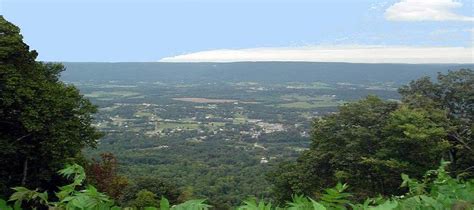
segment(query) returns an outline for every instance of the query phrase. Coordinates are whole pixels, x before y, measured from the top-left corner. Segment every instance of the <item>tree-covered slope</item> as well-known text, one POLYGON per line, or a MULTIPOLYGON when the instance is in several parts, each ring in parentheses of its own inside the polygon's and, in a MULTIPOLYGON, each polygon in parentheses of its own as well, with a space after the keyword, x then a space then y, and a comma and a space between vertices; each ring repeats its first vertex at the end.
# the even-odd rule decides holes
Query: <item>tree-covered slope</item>
POLYGON ((316 81, 329 82, 348 82, 355 83, 378 82, 392 82, 403 84, 422 76, 436 76, 436 72, 445 72, 448 70, 454 70, 462 68, 472 68, 474 65, 470 64, 463 65, 457 64, 370 64, 335 63, 288 62, 250 62, 228 63, 158 63, 64 63, 67 69, 62 75, 62 79, 68 81, 122 81, 131 82, 144 81, 148 82, 161 81, 172 81, 177 82, 181 81, 192 82, 216 82, 223 81, 238 82, 243 81, 266 82, 312 82, 316 81))

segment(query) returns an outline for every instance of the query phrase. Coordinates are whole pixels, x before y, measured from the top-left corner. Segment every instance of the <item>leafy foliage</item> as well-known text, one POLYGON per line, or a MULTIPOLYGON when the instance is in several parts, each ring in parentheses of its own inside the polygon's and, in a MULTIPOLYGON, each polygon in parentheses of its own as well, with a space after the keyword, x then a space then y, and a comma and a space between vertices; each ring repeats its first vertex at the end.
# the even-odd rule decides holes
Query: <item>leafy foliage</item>
POLYGON ((413 81, 408 85, 402 87, 399 91, 403 98, 403 102, 411 107, 426 109, 428 111, 436 109, 446 111, 446 118, 445 125, 447 133, 447 139, 450 144, 448 159, 452 162, 451 166, 451 170, 457 174, 466 177, 474 177, 474 168, 472 163, 474 162, 474 99, 474 71, 469 69, 462 69, 457 71, 450 71, 446 74, 439 74, 437 78, 437 82, 432 82, 430 78, 426 77, 413 81))
MULTIPOLYGON (((144 177, 137 177, 133 179, 131 183, 128 187, 123 189, 124 193, 123 200, 119 201, 124 205, 135 206, 136 200, 141 191, 145 191, 153 194, 153 198, 159 200, 156 198, 166 197, 172 205, 178 203, 178 197, 180 196, 180 192, 177 186, 162 179, 155 177, 149 176, 144 177), (124 202, 126 201, 131 201, 131 203, 124 202)), ((189 200, 191 198, 189 197, 186 199, 181 201, 189 200)), ((146 197, 150 197, 150 195, 146 197)))
POLYGON ((433 83, 427 78, 423 78, 403 87, 399 90, 402 96, 402 103, 385 101, 374 96, 370 96, 357 102, 345 104, 339 108, 339 112, 314 120, 311 149, 303 153, 295 163, 286 163, 270 175, 269 179, 275 186, 274 192, 278 201, 288 200, 292 194, 303 194, 310 195, 339 182, 345 182, 350 184, 350 188, 355 194, 354 199, 362 197, 405 193, 404 190, 397 187, 402 180, 398 175, 404 173, 418 179, 422 178, 424 173, 443 158, 452 161, 449 171, 466 178, 471 177, 474 161, 472 130, 474 95, 474 71, 463 69, 458 71, 450 71, 447 75, 439 74, 437 83, 433 83))
POLYGON ((0 16, 0 162, 2 168, 0 172, 0 196, 5 197, 11 193, 10 188, 16 186, 54 190, 55 186, 61 184, 61 178, 56 176, 56 172, 65 164, 81 156, 81 149, 88 146, 96 146, 96 140, 102 135, 91 125, 93 119, 91 115, 96 112, 96 107, 83 97, 74 86, 65 84, 59 80, 60 74, 65 68, 60 64, 44 63, 35 61, 38 54, 34 51, 30 51, 29 46, 25 44, 19 28, 10 23, 0 16))
POLYGON ((14 206, 21 206, 21 202, 24 201, 31 204, 28 204, 34 206, 38 205, 47 205, 48 203, 48 196, 47 192, 38 192, 38 189, 32 190, 30 190, 24 187, 15 187, 12 189, 16 191, 16 192, 10 196, 9 202, 10 201, 16 201, 14 206))
POLYGON ((346 209, 345 204, 349 203, 348 196, 349 198, 351 194, 343 192, 349 187, 345 184, 338 183, 335 187, 323 190, 326 192, 321 196, 320 195, 321 204, 332 209, 346 209))
POLYGON ((199 200, 190 200, 178 205, 174 206, 169 209, 174 210, 191 210, 189 209, 196 210, 206 210, 210 208, 211 206, 207 204, 205 204, 205 199, 201 199, 199 200))
POLYGON ((353 203, 347 199, 351 194, 344 192, 349 186, 338 183, 335 187, 323 190, 324 192, 317 201, 311 198, 302 196, 293 196, 291 201, 286 203, 286 207, 272 207, 271 203, 266 203, 262 201, 258 203, 254 200, 244 201, 244 205, 240 206, 239 209, 252 210, 276 210, 280 209, 297 210, 295 209, 308 210, 312 209, 319 210, 333 209, 380 210, 393 210, 416 209, 434 209, 438 210, 451 209, 472 209, 474 206, 474 180, 465 181, 451 177, 446 170, 449 163, 443 161, 438 169, 426 172, 421 182, 415 179, 410 178, 408 175, 402 174, 403 181, 401 186, 409 189, 405 195, 401 196, 391 196, 387 198, 381 197, 367 199, 362 203, 353 203))
MULTIPOLYGON (((450 209, 472 209, 474 205, 474 180, 463 181, 462 179, 451 177, 447 171, 450 162, 442 161, 439 169, 426 171, 421 182, 402 173, 403 180, 401 187, 408 188, 408 192, 404 195, 400 196, 369 198, 362 203, 352 203, 348 198, 354 195, 346 192, 348 185, 339 183, 332 188, 324 189, 322 193, 313 198, 295 194, 283 207, 262 200, 251 199, 243 201, 243 205, 236 208, 240 210, 343 210, 347 209, 364 210, 394 210, 417 209, 433 209, 437 210, 450 209)), ((83 168, 77 165, 72 165, 60 171, 62 175, 74 179, 72 184, 61 187, 62 191, 57 194, 60 199, 57 203, 48 201, 47 194, 21 187, 15 188, 16 192, 11 196, 10 201, 16 202, 14 207, 8 206, 6 201, 0 199, 0 209, 13 210, 20 210, 20 202, 35 202, 59 209, 66 209, 117 210, 122 208, 113 205, 112 201, 106 195, 99 192, 92 186, 88 186, 83 190, 75 190, 71 192, 69 187, 79 187, 85 178, 83 168)), ((206 210, 212 207, 203 199, 186 201, 180 204, 171 206, 168 200, 162 196, 159 202, 155 194, 143 189, 137 195, 135 207, 126 209, 165 210, 206 210)))
POLYGON ((272 209, 272 205, 269 201, 269 203, 265 203, 262 199, 259 203, 256 199, 250 199, 245 201, 244 200, 244 205, 241 206, 237 209, 240 210, 270 210, 272 209))
POLYGON ((124 189, 129 185, 129 181, 126 177, 118 175, 118 167, 117 158, 111 153, 101 153, 101 161, 93 159, 91 163, 86 167, 87 181, 95 186, 102 192, 106 193, 116 200, 121 200, 124 194, 124 189))
POLYGON ((157 207, 158 203, 159 205, 158 199, 157 199, 155 194, 154 193, 144 189, 138 192, 135 199, 132 203, 132 206, 139 208, 150 207, 157 207))
MULTIPOLYGON (((39 206, 45 206, 56 209, 79 210, 85 209, 92 210, 121 209, 114 205, 114 201, 107 195, 99 191, 92 185, 83 186, 83 184, 86 179, 86 174, 83 168, 80 165, 74 164, 66 167, 58 172, 58 173, 66 178, 71 179, 73 183, 59 187, 60 191, 55 193, 58 201, 52 201, 48 200, 48 192, 38 192, 38 190, 32 190, 22 187, 18 187, 12 188, 16 191, 10 197, 9 201, 14 202, 15 210, 20 209, 22 204, 35 209, 39 206)), ((154 193, 147 190, 141 190, 132 204, 135 208, 152 210, 158 207, 162 210, 168 209, 175 210, 207 210, 211 206, 205 203, 205 199, 197 200, 189 200, 177 205, 171 206, 168 200, 163 196, 159 202, 154 193)), ((0 199, 0 209, 12 209, 5 201, 0 199)))
MULTIPOLYGON (((71 184, 59 187, 60 191, 54 194, 60 200, 56 202, 48 200, 48 194, 46 191, 41 193, 37 190, 32 190, 22 187, 13 188, 16 192, 11 195, 9 201, 14 201, 16 206, 20 206, 22 202, 26 202, 28 206, 32 206, 31 203, 45 206, 54 207, 61 209, 68 209, 72 210, 79 209, 87 209, 96 210, 107 209, 113 206, 113 201, 106 195, 98 191, 94 186, 90 185, 81 190, 78 190, 82 185, 86 177, 84 170, 81 166, 74 164, 67 167, 59 171, 59 174, 73 181, 71 184)), ((34 207, 39 205, 33 205, 34 207)))

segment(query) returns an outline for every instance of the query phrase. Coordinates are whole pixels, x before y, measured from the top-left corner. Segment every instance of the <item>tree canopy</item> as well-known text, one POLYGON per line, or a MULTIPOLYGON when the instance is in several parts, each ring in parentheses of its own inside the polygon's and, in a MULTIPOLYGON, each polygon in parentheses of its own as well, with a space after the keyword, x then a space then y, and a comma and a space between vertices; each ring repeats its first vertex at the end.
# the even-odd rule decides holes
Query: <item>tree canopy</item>
POLYGON ((447 136, 450 146, 447 160, 451 162, 451 168, 457 175, 472 177, 474 173, 474 138, 473 134, 474 130, 474 71, 469 69, 462 69, 458 71, 451 71, 447 74, 439 74, 436 82, 431 81, 428 77, 413 81, 409 84, 400 88, 399 92, 403 97, 403 102, 407 104, 411 107, 428 110, 442 110, 446 112, 446 119, 445 124, 447 136))
POLYGON ((339 112, 315 120, 313 127, 311 148, 299 157, 296 163, 286 163, 268 177, 275 185, 275 194, 279 200, 288 200, 292 194, 298 194, 313 195, 323 189, 334 185, 338 182, 347 182, 352 190, 360 197, 367 196, 398 194, 402 193, 399 184, 401 180, 398 174, 402 173, 409 174, 416 178, 422 178, 424 171, 437 165, 443 158, 452 162, 451 171, 456 175, 472 177, 474 166, 473 140, 472 133, 473 129, 474 81, 474 71, 464 69, 457 71, 451 71, 445 75, 439 74, 437 82, 433 82, 428 78, 423 78, 399 89, 403 102, 384 101, 376 96, 371 96, 356 102, 346 104, 339 108, 339 112))
POLYGON ((91 124, 93 119, 91 115, 96 111, 96 107, 83 97, 75 87, 61 82, 59 77, 64 68, 61 64, 40 62, 36 60, 38 54, 23 42, 23 38, 20 33, 20 29, 0 16, 0 164, 2 168, 0 172, 0 196, 7 196, 10 187, 17 186, 39 187, 46 189, 55 186, 60 178, 55 174, 57 170, 63 167, 64 163, 80 156, 81 149, 87 146, 94 146, 101 135, 91 124))

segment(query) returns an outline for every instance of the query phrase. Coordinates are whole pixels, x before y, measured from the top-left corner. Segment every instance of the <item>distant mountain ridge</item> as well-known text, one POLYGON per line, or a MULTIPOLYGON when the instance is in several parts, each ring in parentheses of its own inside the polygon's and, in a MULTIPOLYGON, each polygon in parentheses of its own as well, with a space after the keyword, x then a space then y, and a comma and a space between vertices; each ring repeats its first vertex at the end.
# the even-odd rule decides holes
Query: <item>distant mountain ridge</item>
POLYGON ((103 82, 110 81, 133 82, 153 82, 157 81, 166 82, 234 82, 245 81, 269 83, 280 82, 348 82, 355 83, 378 82, 393 82, 403 84, 422 76, 436 76, 437 72, 444 72, 466 68, 474 69, 474 64, 374 64, 295 62, 247 62, 225 63, 164 63, 160 62, 146 63, 84 63, 66 62, 65 65, 67 70, 61 74, 64 81, 88 81, 103 82))

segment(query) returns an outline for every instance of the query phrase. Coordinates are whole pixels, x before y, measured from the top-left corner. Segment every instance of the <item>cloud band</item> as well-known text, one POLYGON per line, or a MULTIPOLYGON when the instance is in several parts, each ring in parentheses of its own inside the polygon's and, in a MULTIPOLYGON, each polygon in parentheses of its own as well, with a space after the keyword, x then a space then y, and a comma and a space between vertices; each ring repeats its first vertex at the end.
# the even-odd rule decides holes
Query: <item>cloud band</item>
POLYGON ((317 47, 274 48, 257 48, 233 50, 225 49, 205 51, 163 58, 159 62, 229 62, 252 61, 296 61, 319 62, 338 62, 361 63, 474 63, 473 52, 473 48, 455 47, 412 47, 394 46, 390 47, 386 46, 338 46, 326 47, 321 46, 317 47))

